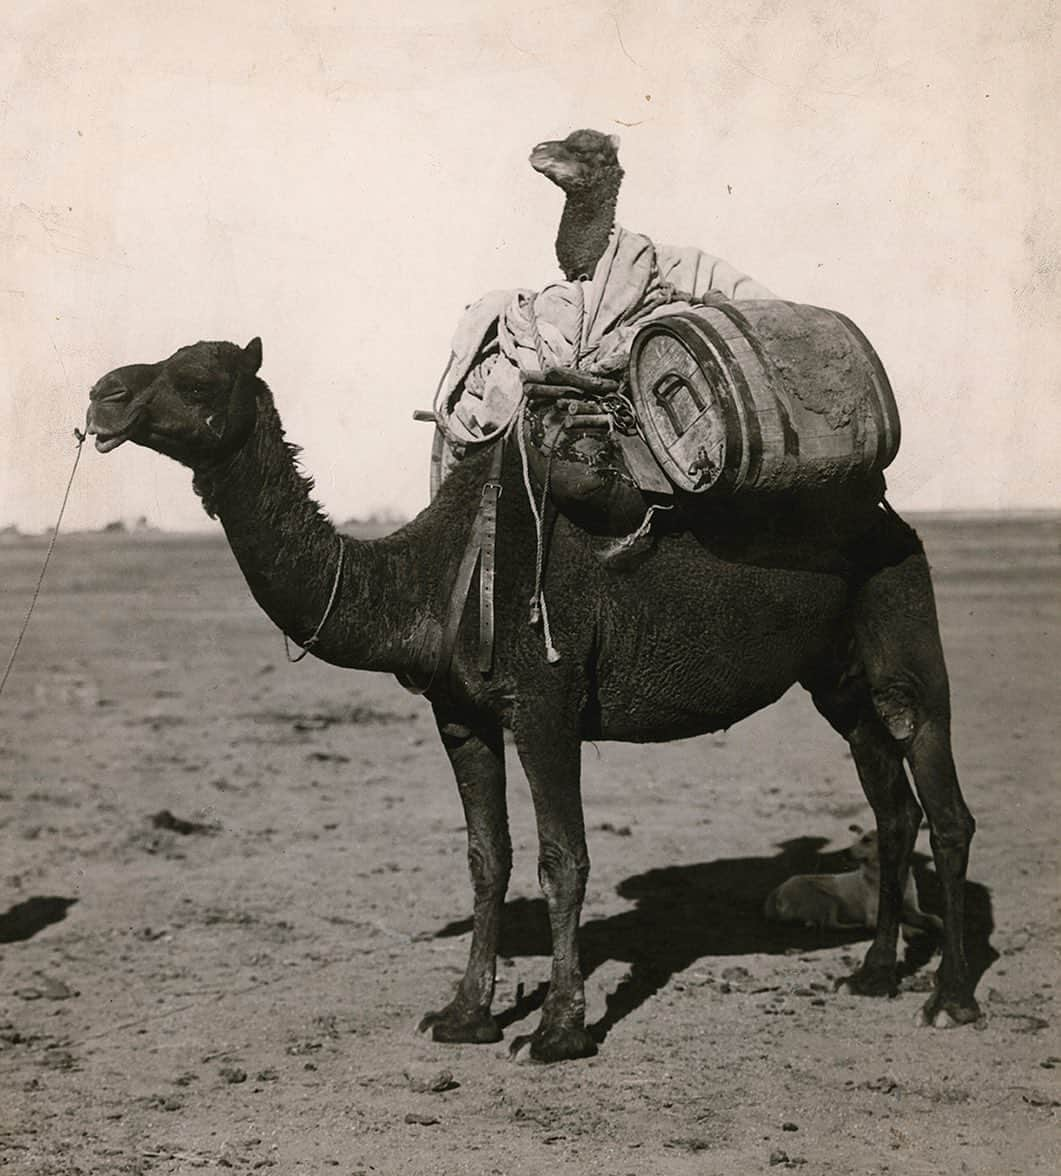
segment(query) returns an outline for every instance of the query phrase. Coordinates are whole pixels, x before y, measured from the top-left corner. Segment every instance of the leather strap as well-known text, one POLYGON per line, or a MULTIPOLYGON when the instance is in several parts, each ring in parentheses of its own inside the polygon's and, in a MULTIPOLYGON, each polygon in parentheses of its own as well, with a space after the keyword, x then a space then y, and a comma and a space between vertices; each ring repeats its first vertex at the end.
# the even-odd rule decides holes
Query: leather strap
POLYGON ((492 667, 495 635, 494 608, 494 591, 497 505, 502 489, 500 481, 504 440, 495 443, 490 470, 482 488, 480 502, 449 598, 438 651, 426 684, 420 685, 409 676, 398 674, 397 679, 404 688, 415 694, 425 694, 448 669, 455 649, 460 626, 476 566, 480 564, 480 626, 478 650, 478 667, 482 673, 489 673, 492 667))
POLYGON ((496 446, 489 476, 483 487, 478 519, 481 560, 480 567, 480 628, 478 654, 478 667, 481 673, 487 674, 491 671, 493 662, 495 622, 494 601, 497 507, 502 490, 500 479, 503 442, 496 446))

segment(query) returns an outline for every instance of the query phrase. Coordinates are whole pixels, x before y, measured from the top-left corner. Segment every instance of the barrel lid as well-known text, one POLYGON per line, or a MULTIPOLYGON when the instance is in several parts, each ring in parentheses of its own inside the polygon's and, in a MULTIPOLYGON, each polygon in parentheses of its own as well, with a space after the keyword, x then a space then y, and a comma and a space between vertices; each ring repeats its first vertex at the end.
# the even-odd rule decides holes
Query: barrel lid
POLYGON ((651 321, 639 331, 632 346, 630 364, 631 388, 636 412, 648 443, 670 479, 681 489, 697 494, 732 481, 742 457, 741 429, 733 408, 736 390, 726 360, 703 329, 710 307, 696 312, 680 312, 651 321))

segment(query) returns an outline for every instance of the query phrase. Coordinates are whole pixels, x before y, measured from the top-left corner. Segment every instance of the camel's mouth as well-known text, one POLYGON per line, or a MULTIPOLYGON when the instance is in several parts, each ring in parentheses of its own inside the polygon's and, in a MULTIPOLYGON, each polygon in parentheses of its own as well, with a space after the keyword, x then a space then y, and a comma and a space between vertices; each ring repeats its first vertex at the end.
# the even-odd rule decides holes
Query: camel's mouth
POLYGON ((120 423, 105 423, 100 421, 100 415, 114 415, 100 412, 99 405, 94 403, 89 406, 86 424, 87 434, 95 436, 95 449, 101 453, 110 453, 132 438, 143 417, 143 411, 134 411, 131 418, 120 423))
POLYGON ((530 154, 529 160, 533 168, 540 171, 552 161, 554 157, 554 152, 557 144, 549 142, 537 145, 530 154))
POLYGON ((126 442, 129 438, 127 434, 111 434, 97 433, 94 444, 97 451, 101 453, 107 453, 113 451, 126 442))
POLYGON ((577 163, 569 158, 562 143, 550 142, 537 145, 528 158, 532 168, 558 184, 574 182, 579 176, 579 169, 577 163))

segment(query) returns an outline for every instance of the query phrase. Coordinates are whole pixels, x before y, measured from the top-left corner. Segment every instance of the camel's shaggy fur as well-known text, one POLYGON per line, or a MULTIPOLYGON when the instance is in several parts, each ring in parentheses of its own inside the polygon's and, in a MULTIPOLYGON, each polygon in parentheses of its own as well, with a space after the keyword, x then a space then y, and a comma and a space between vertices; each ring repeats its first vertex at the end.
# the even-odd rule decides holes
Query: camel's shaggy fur
POLYGON ((618 161, 618 137, 587 129, 574 131, 563 140, 540 143, 533 149, 530 159, 532 166, 563 190, 566 198, 555 244, 557 260, 568 282, 591 277, 606 247, 615 222, 618 193, 624 173, 618 161))

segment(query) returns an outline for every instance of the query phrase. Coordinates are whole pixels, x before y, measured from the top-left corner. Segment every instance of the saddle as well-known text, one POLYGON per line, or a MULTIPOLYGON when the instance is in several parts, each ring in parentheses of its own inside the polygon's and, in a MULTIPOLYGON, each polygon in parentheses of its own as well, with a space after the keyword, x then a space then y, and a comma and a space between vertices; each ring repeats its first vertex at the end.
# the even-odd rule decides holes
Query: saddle
MULTIPOLYGON (((670 508, 676 490, 641 437, 625 382, 562 367, 523 373, 523 405, 506 430, 515 435, 537 495, 590 534, 605 537, 627 536, 638 529, 654 509, 670 508)), ((433 498, 453 465, 463 457, 466 447, 439 428, 436 432, 431 460, 431 494, 433 498)), ((415 413, 419 419, 435 420, 434 413, 415 413)))
POLYGON ((631 402, 621 381, 565 369, 549 369, 524 375, 525 408, 520 421, 530 472, 539 490, 580 528, 598 536, 626 536, 640 526, 652 507, 671 503, 675 489, 640 436, 631 402))

